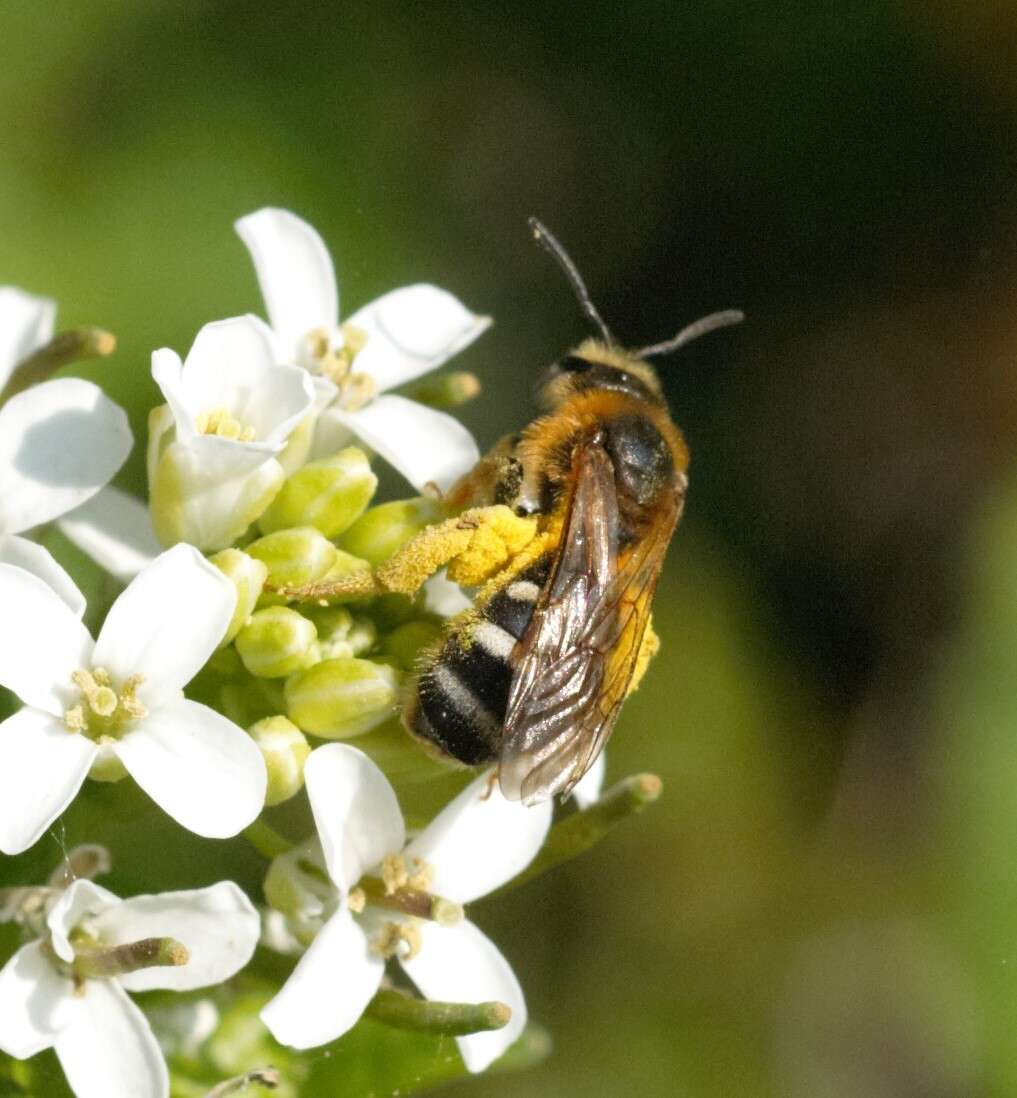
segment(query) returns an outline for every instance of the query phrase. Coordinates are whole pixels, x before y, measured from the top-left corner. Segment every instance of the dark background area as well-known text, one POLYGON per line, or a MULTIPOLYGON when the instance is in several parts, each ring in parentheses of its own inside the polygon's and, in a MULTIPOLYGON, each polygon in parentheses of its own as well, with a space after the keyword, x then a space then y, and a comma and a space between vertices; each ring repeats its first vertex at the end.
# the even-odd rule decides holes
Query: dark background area
MULTIPOLYGON (((121 337, 117 357, 87 370, 130 410, 138 440, 155 397, 148 352, 164 344, 184 351, 203 322, 261 307, 252 271, 230 223, 261 204, 287 205, 318 227, 335 256, 345 314, 394 285, 433 280, 497 322, 455 365, 478 373, 485 391, 462 415, 484 444, 533 415, 532 386, 542 367, 586 334, 566 283, 526 233, 526 216, 538 214, 571 250, 614 333, 633 346, 661 340, 704 312, 737 305, 747 323, 703 340, 661 366, 669 401, 693 451, 689 511, 668 557, 656 617, 664 648, 609 749, 611 775, 651 769, 666 781, 663 802, 586 858, 475 914, 510 956, 556 1052, 535 1072, 459 1085, 461 1095, 918 1096, 1017 1095, 1017 686, 1017 496, 1013 455, 1017 432, 1017 10, 984 3, 679 3, 463 5, 83 1, 55 10, 16 1, 0 9, 0 279, 59 298, 62 323, 101 323, 121 337)), ((122 890, 151 886, 143 856, 113 846, 122 890)), ((258 865, 229 845, 219 859, 255 882, 258 865)), ((142 491, 143 444, 119 483, 142 491)), ((188 845, 173 834, 164 847, 170 864, 188 845)), ((48 864, 55 850, 19 862, 48 864)))

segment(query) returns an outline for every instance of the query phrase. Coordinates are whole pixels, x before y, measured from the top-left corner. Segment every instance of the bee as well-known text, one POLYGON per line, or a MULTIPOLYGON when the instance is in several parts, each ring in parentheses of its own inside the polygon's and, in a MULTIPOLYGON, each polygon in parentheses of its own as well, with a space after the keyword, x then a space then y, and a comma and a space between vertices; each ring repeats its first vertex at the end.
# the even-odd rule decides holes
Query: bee
POLYGON ((662 343, 631 351, 619 347, 596 309, 573 261, 542 223, 530 219, 535 239, 557 260, 600 338, 586 339, 549 368, 539 390, 545 413, 516 435, 506 436, 451 490, 447 502, 456 510, 503 504, 519 516, 535 516, 542 534, 479 590, 473 609, 451 620, 441 641, 423 656, 402 718, 406 729, 437 752, 472 767, 495 762, 501 791, 507 798, 533 804, 556 794, 567 795, 595 761, 613 730, 626 694, 644 664, 652 600, 667 547, 684 508, 690 451, 669 414, 651 357, 672 353, 700 335, 743 319, 735 309, 709 315, 662 343))

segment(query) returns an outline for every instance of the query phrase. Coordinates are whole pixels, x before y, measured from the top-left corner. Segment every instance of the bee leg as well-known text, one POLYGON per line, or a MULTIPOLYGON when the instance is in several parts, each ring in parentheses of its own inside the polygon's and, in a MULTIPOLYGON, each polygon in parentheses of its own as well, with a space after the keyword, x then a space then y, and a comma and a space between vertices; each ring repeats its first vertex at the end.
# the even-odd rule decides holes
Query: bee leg
POLYGON ((632 676, 627 690, 626 695, 633 693, 639 686, 652 658, 656 655, 660 647, 660 640, 654 629, 651 617, 647 622, 640 644, 632 676))
POLYGON ((508 507, 497 505, 492 507, 476 508, 423 530, 376 570, 376 578, 387 590, 407 594, 415 592, 429 576, 445 565, 449 566, 449 579, 467 586, 478 586, 497 572, 532 540, 537 531, 537 519, 517 517, 508 507))

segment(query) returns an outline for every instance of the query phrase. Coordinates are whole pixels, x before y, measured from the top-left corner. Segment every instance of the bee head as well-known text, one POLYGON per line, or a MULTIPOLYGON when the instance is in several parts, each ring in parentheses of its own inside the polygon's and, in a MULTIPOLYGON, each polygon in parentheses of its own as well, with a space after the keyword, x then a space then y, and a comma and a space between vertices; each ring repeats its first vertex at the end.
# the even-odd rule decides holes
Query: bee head
POLYGON ((663 394, 656 372, 651 365, 632 354, 597 339, 588 339, 551 366, 543 376, 540 389, 542 404, 549 409, 554 409, 576 394, 594 390, 619 392, 657 404, 663 404, 663 394))
POLYGON ((695 339, 713 330, 740 322, 744 317, 739 310, 726 310, 708 315, 682 329, 673 338, 633 351, 625 351, 618 346, 596 307, 576 266, 557 239, 534 217, 528 221, 536 242, 555 259, 571 285, 583 313, 601 333, 601 339, 588 339, 552 366, 544 376, 541 386, 542 403, 552 409, 576 393, 591 390, 610 390, 622 392, 659 404, 663 403, 662 391, 654 368, 644 360, 653 356, 671 354, 695 339))

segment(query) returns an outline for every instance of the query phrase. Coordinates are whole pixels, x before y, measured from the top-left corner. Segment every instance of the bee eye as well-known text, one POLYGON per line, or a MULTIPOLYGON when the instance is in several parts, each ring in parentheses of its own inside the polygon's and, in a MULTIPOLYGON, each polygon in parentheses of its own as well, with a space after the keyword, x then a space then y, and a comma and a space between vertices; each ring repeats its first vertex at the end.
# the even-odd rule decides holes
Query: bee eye
POLYGON ((587 359, 577 356, 569 355, 560 360, 557 367, 562 371, 580 373, 590 370, 593 364, 587 359))

